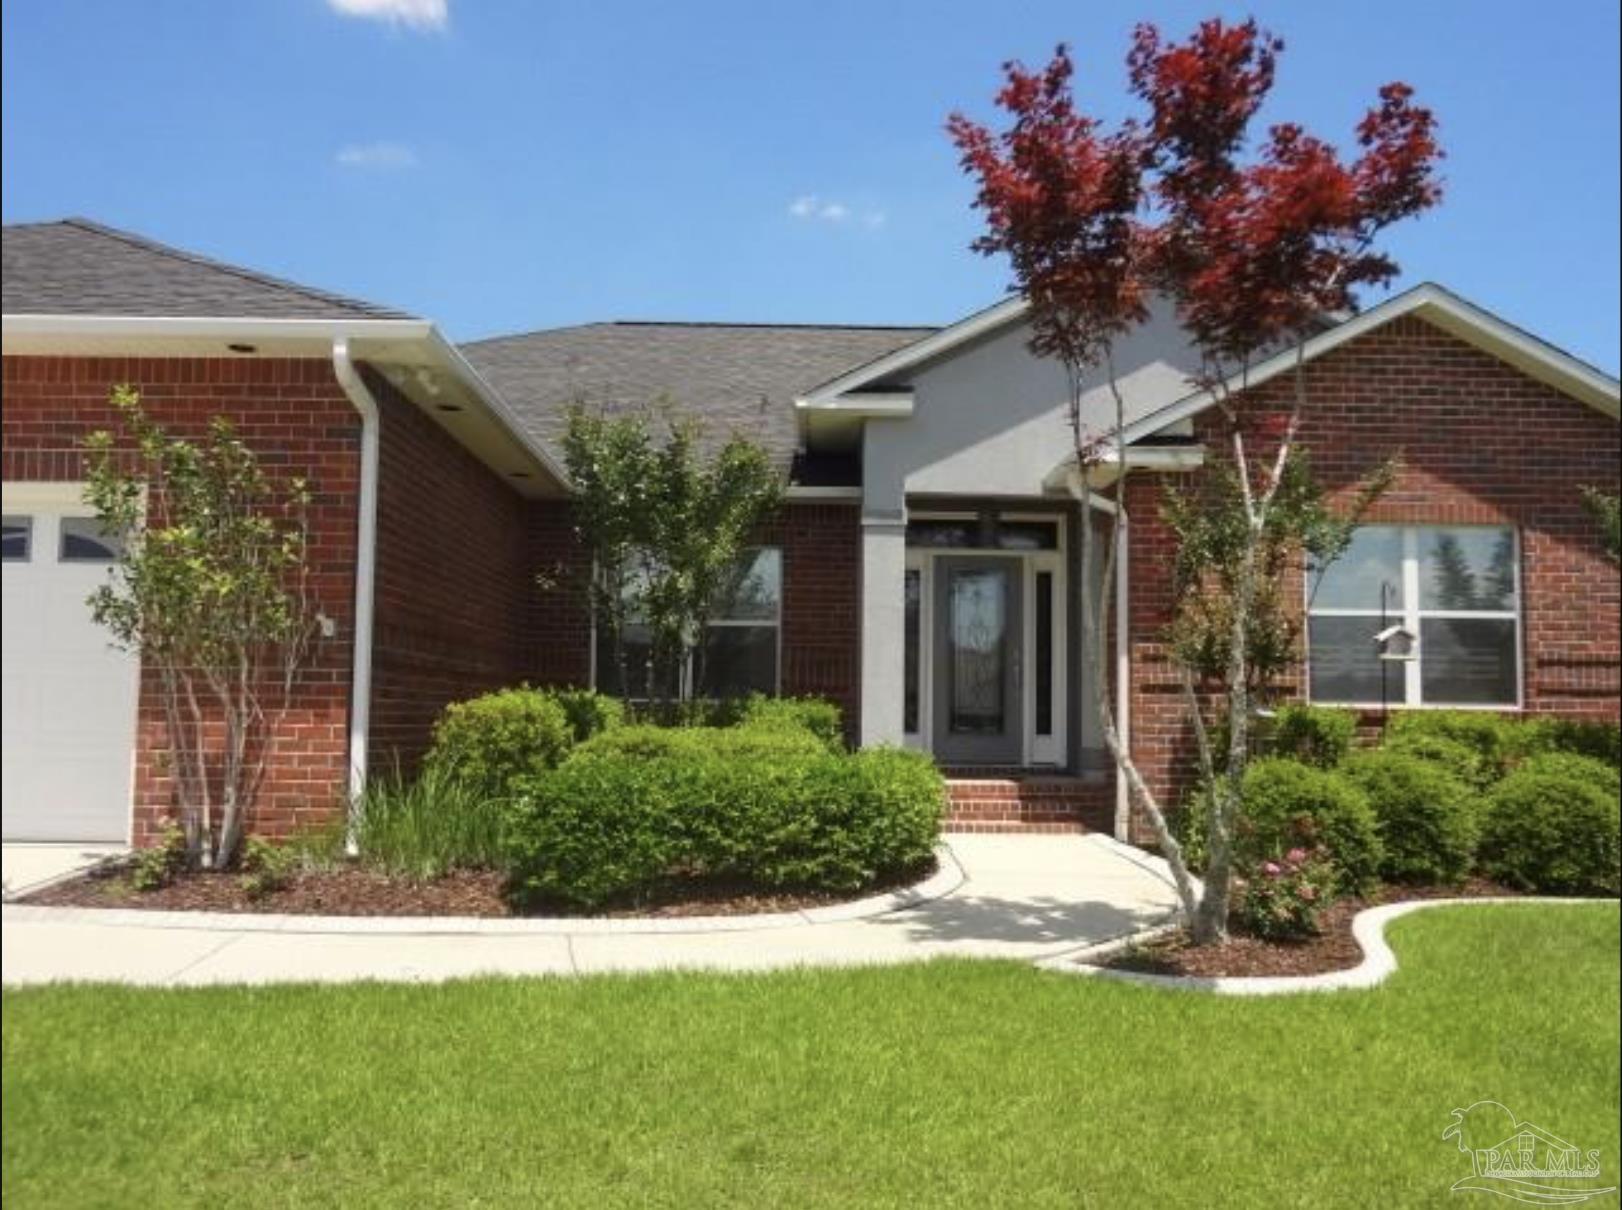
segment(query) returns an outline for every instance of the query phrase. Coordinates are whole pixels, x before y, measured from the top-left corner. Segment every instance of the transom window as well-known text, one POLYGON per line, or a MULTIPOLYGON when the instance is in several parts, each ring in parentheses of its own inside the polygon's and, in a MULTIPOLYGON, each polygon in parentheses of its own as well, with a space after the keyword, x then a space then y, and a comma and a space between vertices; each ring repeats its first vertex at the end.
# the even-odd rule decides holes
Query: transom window
MULTIPOLYGON (((1346 553, 1326 568, 1309 603, 1308 634, 1309 694, 1315 702, 1352 705, 1465 706, 1513 707, 1519 704, 1520 603, 1517 541, 1513 528, 1476 526, 1369 526, 1358 528, 1346 553), (1413 660, 1382 660, 1374 636, 1391 625, 1400 625, 1418 638, 1413 660)), ((1309 573, 1309 593, 1316 575, 1309 573)))
POLYGON ((946 549, 971 549, 1021 551, 1057 550, 1058 546, 1058 522, 1054 520, 1004 519, 991 511, 974 517, 948 518, 922 518, 909 521, 906 532, 906 544, 911 547, 946 549))
MULTIPOLYGON (((694 697, 717 699, 738 697, 757 692, 772 695, 778 693, 782 582, 782 556, 779 547, 763 547, 747 550, 716 597, 703 641, 682 674, 694 688, 694 697)), ((661 682, 652 664, 652 630, 644 621, 634 615, 628 618, 621 637, 627 684, 621 687, 613 637, 601 629, 596 635, 596 681, 600 690, 638 701, 678 696, 677 686, 661 682)))

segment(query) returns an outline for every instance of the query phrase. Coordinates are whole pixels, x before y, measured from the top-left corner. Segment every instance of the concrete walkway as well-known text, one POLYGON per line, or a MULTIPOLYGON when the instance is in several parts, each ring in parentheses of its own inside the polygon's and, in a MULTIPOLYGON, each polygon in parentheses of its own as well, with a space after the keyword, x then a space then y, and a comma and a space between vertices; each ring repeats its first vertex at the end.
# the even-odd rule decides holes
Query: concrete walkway
POLYGON ((113 844, 6 842, 0 849, 0 882, 6 900, 40 888, 88 868, 109 857, 125 852, 126 846, 113 844))
POLYGON ((946 838, 964 877, 956 889, 933 901, 861 919, 834 920, 776 917, 753 928, 736 918, 702 932, 667 921, 582 921, 559 930, 522 931, 522 921, 454 922, 423 921, 419 931, 396 919, 379 932, 375 922, 282 917, 275 922, 213 918, 208 926, 188 925, 173 913, 155 927, 145 913, 7 906, 0 910, 0 976, 8 984, 91 979, 153 985, 391 980, 433 981, 479 975, 558 975, 685 968, 756 970, 795 966, 893 963, 948 956, 1048 959, 1165 921, 1176 898, 1162 861, 1100 835, 954 835, 946 838))

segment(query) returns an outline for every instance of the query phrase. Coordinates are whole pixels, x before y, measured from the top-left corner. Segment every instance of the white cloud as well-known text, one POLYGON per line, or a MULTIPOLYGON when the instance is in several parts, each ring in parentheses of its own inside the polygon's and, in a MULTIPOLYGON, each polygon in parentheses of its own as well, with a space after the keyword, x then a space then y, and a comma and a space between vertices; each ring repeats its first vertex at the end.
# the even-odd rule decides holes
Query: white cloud
POLYGON ((875 229, 885 224, 886 216, 882 210, 871 209, 860 212, 845 202, 810 194, 797 197, 788 205, 787 212, 793 218, 804 221, 812 221, 838 225, 854 221, 869 229, 875 229))
POLYGON ((340 15, 380 21, 421 31, 441 31, 448 25, 448 0, 327 0, 329 7, 340 15))
POLYGON ((345 145, 335 154, 335 162, 341 167, 357 169, 400 169, 414 167, 418 162, 416 152, 408 145, 397 142, 382 141, 373 143, 345 145))

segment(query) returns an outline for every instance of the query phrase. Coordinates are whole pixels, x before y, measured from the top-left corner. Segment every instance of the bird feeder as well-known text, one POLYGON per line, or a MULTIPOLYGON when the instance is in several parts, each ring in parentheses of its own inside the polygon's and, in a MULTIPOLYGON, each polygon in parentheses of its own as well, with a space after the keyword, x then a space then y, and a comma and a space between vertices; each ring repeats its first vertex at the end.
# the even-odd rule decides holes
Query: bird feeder
POLYGON ((1395 662, 1412 662, 1418 658, 1418 636, 1401 624, 1395 624, 1387 627, 1375 635, 1374 638, 1379 660, 1395 662))

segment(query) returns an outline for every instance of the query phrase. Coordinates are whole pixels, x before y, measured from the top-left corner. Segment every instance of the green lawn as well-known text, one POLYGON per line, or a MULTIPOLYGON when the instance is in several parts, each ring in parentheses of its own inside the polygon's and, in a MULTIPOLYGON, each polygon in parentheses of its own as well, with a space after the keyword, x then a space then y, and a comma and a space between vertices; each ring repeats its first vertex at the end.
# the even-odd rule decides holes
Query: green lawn
POLYGON ((1444 1204, 1469 1162, 1439 1137, 1454 1107, 1489 1098, 1602 1157, 1607 1183, 1617 1183, 1619 1093, 1618 910, 1607 907, 1480 907, 1421 913, 1393 926, 1403 970, 1380 991, 1241 1003, 1042 974, 1021 965, 961 962, 856 972, 469 982, 440 987, 151 991, 89 987, 7 991, 3 1006, 4 1195, 8 1210, 32 1206, 193 1206, 850 1205, 1079 1206, 1444 1204))

